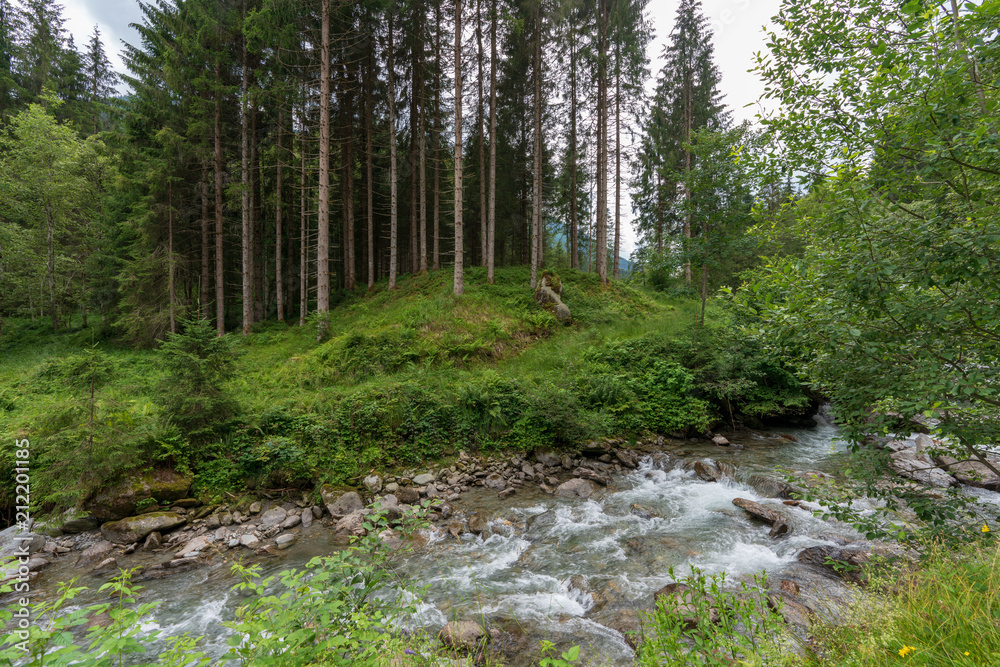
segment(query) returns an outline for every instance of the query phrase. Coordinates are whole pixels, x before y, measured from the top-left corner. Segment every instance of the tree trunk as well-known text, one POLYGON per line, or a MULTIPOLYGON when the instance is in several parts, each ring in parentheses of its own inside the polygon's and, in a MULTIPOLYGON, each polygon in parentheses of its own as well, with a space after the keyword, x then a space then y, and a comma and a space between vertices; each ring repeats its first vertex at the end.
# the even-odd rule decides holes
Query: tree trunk
POLYGON ((242 41, 242 67, 240 113, 241 151, 241 213, 242 227, 241 231, 242 307, 242 332, 245 337, 250 334, 253 317, 252 273, 251 202, 250 163, 248 95, 249 72, 246 40, 242 41))
POLYGON ((319 121, 320 125, 319 150, 318 225, 316 254, 317 258, 317 302, 316 307, 320 317, 317 333, 317 340, 322 341, 326 336, 329 325, 328 321, 330 288, 329 246, 330 167, 330 100, 331 86, 330 55, 330 0, 321 0, 320 89, 319 121))
POLYGON ((309 262, 308 239, 309 228, 308 219, 308 202, 306 186, 306 170, 307 164, 306 155, 307 145, 305 137, 305 131, 307 120, 305 87, 303 87, 303 94, 301 120, 303 131, 300 136, 299 142, 300 154, 300 254, 299 263, 300 267, 299 284, 299 327, 304 326, 308 310, 308 266, 309 262))
POLYGON ((345 177, 343 190, 344 206, 345 246, 344 252, 345 260, 345 286, 348 291, 353 291, 356 286, 354 210, 354 166, 353 143, 353 91, 351 87, 350 65, 348 65, 348 76, 345 105, 345 140, 344 157, 345 177))
POLYGON ((59 323, 56 305, 55 286, 55 257, 54 244, 55 222, 50 203, 46 202, 44 206, 46 218, 46 234, 47 266, 46 277, 49 295, 49 304, 51 323, 53 330, 58 329, 59 323))
POLYGON ((620 230, 621 174, 621 141, 620 126, 621 104, 621 82, 620 61, 621 55, 620 44, 616 44, 615 101, 615 111, 616 115, 615 124, 616 140, 615 145, 616 149, 615 172, 615 226, 612 259, 614 263, 612 273, 616 280, 619 276, 620 230))
POLYGON ((435 7, 435 52, 437 79, 435 86, 435 97, 433 137, 434 168, 433 201, 433 258, 432 265, 435 270, 440 269, 440 174, 441 170, 440 141, 442 131, 440 126, 441 114, 441 79, 440 75, 442 71, 441 62, 441 0, 437 0, 435 7))
POLYGON ((571 26, 570 41, 570 85, 571 89, 570 102, 570 144, 569 149, 571 190, 570 195, 570 215, 568 235, 568 249, 571 269, 579 269, 579 245, 578 232, 579 228, 578 209, 578 173, 577 156, 578 150, 577 127, 577 53, 575 41, 575 33, 571 26))
POLYGON ((252 99, 253 105, 251 110, 250 157, 251 200, 250 219, 253 277, 254 321, 261 321, 266 318, 268 293, 266 282, 266 267, 267 259, 264 251, 265 239, 263 231, 261 180, 261 162, 259 150, 259 131, 258 126, 259 110, 256 105, 256 100, 252 99))
POLYGON ((425 86, 424 37, 423 21, 425 13, 423 3, 418 7, 420 16, 418 29, 419 39, 418 79, 417 84, 419 107, 418 137, 419 193, 419 271, 426 272, 428 268, 426 168, 426 99, 425 86))
POLYGON ((482 0, 477 0, 477 17, 476 34, 478 49, 478 114, 477 118, 478 144, 478 153, 479 163, 477 177, 479 184, 480 240, 481 253, 480 265, 486 267, 488 263, 488 224, 486 204, 485 154, 484 139, 484 90, 483 86, 484 72, 484 54, 482 34, 482 0))
POLYGON ((388 42, 387 55, 389 119, 390 187, 390 233, 389 290, 395 289, 398 269, 397 264, 398 216, 397 212, 398 204, 397 179, 398 175, 397 164, 395 113, 394 60, 394 12, 390 8, 388 20, 388 42))
POLYGON ((607 282, 607 146, 607 22, 607 0, 599 0, 599 16, 600 28, 598 58, 598 95, 597 178, 597 216, 595 222, 595 260, 597 271, 603 284, 607 282))
MULTIPOLYGON (((685 181, 684 188, 685 208, 684 227, 683 231, 686 242, 686 251, 690 251, 691 227, 691 193, 690 184, 691 162, 691 153, 688 147, 691 137, 693 105, 691 83, 692 73, 688 67, 685 72, 685 93, 684 97, 685 129, 685 181)), ((685 264, 685 279, 689 286, 692 279, 691 263, 689 259, 685 264)))
POLYGON ((369 289, 373 288, 375 283, 374 238, 373 185, 373 149, 372 126, 373 104, 372 81, 374 74, 374 66, 373 62, 375 49, 373 41, 370 45, 366 60, 365 79, 365 101, 366 107, 365 116, 366 156, 366 199, 367 245, 367 283, 369 289))
POLYGON ((463 155, 462 136, 462 74, 461 70, 462 0, 456 0, 455 15, 455 156, 454 174, 455 188, 454 200, 455 220, 454 282, 453 290, 456 296, 464 294, 463 258, 464 252, 463 225, 462 214, 463 210, 462 159, 463 155))
POLYGON ((168 216, 168 287, 169 309, 169 329, 172 334, 176 333, 176 315, 175 270, 174 247, 173 213, 172 192, 172 181, 168 181, 168 206, 167 210, 168 216))
POLYGON ((279 322, 284 322, 284 303, 285 299, 283 275, 284 271, 282 252, 283 242, 282 216, 283 212, 283 125, 284 119, 283 112, 279 109, 278 117, 277 140, 276 198, 275 219, 275 270, 277 318, 279 322))
POLYGON ((221 92, 217 92, 221 84, 221 64, 216 63, 215 72, 215 78, 217 93, 214 120, 214 170, 215 192, 215 262, 216 320, 217 334, 221 337, 225 332, 224 287, 223 225, 224 203, 222 131, 221 114, 221 92))
POLYGON ((535 11, 536 27, 533 54, 534 105, 534 142, 533 147, 534 155, 532 232, 531 239, 531 288, 536 289, 538 282, 538 271, 542 260, 541 255, 542 231, 541 227, 542 209, 542 116, 541 112, 542 102, 541 98, 542 90, 541 79, 542 73, 541 52, 541 0, 536 0, 535 11))
POLYGON ((492 1, 491 24, 490 95, 490 114, 489 197, 487 243, 487 279, 490 284, 494 284, 495 264, 495 232, 496 210, 496 120, 497 111, 496 78, 497 46, 496 42, 497 22, 497 0, 492 1))
POLYGON ((200 311, 203 318, 207 320, 211 317, 210 302, 210 260, 209 237, 209 209, 208 186, 208 163, 202 163, 203 173, 200 185, 201 207, 201 277, 200 294, 201 306, 200 311))

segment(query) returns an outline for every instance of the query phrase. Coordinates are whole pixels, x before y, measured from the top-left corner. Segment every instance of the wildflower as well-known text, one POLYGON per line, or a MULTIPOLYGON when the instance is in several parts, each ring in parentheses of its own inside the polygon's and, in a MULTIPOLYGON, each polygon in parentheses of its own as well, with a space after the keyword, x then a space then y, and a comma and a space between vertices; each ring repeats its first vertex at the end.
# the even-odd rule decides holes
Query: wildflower
POLYGON ((980 530, 984 533, 988 533, 990 532, 990 528, 989 527, 985 522, 980 530))
POLYGON ((417 653, 416 652, 408 648, 404 650, 404 653, 410 655, 414 655, 417 653))
POLYGON ((970 654, 970 652, 969 651, 965 651, 964 654, 965 656, 969 656, 970 654))
POLYGON ((901 657, 906 657, 907 655, 915 650, 915 648, 907 645, 904 645, 898 652, 901 657))

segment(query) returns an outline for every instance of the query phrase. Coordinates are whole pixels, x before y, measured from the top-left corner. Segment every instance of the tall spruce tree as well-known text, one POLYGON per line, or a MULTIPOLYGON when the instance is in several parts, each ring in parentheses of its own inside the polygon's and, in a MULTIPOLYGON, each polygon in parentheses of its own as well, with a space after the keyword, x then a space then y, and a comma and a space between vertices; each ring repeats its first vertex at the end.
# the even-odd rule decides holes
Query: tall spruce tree
MULTIPOLYGON (((689 176, 694 165, 695 156, 690 149, 692 134, 701 129, 718 130, 728 125, 728 113, 723 106, 718 88, 721 76, 715 64, 711 33, 699 0, 682 0, 677 12, 674 27, 664 51, 664 64, 660 72, 651 110, 644 124, 642 140, 637 158, 638 186, 633 206, 646 242, 654 238, 658 252, 666 251, 665 235, 681 235, 680 243, 686 252, 692 236, 689 176)), ((684 261, 684 275, 686 283, 691 283, 691 263, 684 261)))

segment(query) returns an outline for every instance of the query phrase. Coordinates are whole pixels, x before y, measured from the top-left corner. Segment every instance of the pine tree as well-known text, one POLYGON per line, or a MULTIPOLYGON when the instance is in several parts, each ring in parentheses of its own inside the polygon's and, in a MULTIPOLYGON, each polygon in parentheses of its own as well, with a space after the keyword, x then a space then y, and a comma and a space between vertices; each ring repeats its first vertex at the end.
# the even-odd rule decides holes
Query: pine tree
POLYGON ((111 63, 106 55, 99 28, 96 24, 83 57, 83 73, 86 89, 86 99, 89 106, 90 122, 90 133, 97 133, 110 129, 109 101, 114 95, 118 77, 111 67, 111 63))
MULTIPOLYGON (((689 178, 695 158, 689 148, 691 136, 700 129, 723 129, 728 123, 728 114, 724 109, 718 89, 720 74, 714 62, 711 34, 699 0, 682 0, 669 41, 664 50, 665 63, 660 72, 651 110, 643 127, 643 135, 637 160, 639 186, 633 205, 639 214, 639 222, 647 241, 654 239, 658 249, 662 247, 666 236, 680 233, 685 250, 689 245, 692 233, 689 178), (678 202, 679 191, 684 202, 678 202)), ((691 283, 691 266, 689 261, 684 261, 684 281, 691 283)))
POLYGON ((18 107, 21 93, 15 74, 17 41, 22 28, 20 15, 11 0, 0 0, 0 121, 4 121, 12 115, 18 107))

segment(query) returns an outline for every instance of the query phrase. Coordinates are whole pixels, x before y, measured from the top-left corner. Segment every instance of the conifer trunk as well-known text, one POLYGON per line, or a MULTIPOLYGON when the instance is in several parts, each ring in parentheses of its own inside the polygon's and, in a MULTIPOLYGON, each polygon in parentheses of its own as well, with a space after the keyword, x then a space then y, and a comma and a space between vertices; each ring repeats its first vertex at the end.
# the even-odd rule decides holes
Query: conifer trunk
POLYGON ((369 47, 368 56, 366 60, 365 79, 365 106, 366 166, 366 206, 367 240, 367 284, 369 289, 373 288, 375 281, 374 238, 373 185, 373 149, 372 126, 373 104, 372 81, 374 70, 373 60, 375 47, 373 41, 369 47))
POLYGON ((223 229, 224 225, 223 160, 221 114, 221 93, 218 89, 221 85, 221 63, 215 64, 216 101, 214 119, 214 170, 215 192, 215 260, 216 320, 217 334, 221 337, 225 332, 224 281, 223 229))
POLYGON ((319 148, 318 224, 316 249, 317 263, 317 302, 316 307, 321 319, 318 324, 317 337, 320 341, 324 339, 328 330, 327 315, 329 311, 330 279, 329 256, 330 159, 330 95, 331 91, 330 50, 330 0, 321 0, 320 89, 319 120, 320 127, 319 148))
POLYGON ((485 153, 484 140, 484 90, 483 86, 484 72, 484 54, 482 34, 482 0, 477 0, 477 19, 476 34, 478 49, 478 114, 477 118, 478 146, 478 156, 479 162, 477 176, 479 183, 480 241, 480 265, 486 267, 488 263, 488 223, 486 205, 485 153))
POLYGON ((490 131, 489 140, 490 144, 489 167, 489 197, 487 241, 487 279, 490 284, 494 284, 495 274, 495 237, 496 203, 496 120, 497 111, 496 80, 497 45, 496 40, 497 16, 497 0, 492 1, 491 23, 490 94, 490 131))
POLYGON ((248 86, 249 78, 248 57, 245 37, 241 44, 242 64, 240 112, 241 152, 241 244, 242 300, 242 332, 245 337, 250 334, 253 318, 251 217, 250 150, 249 141, 248 86))
POLYGON ((388 19, 388 41, 387 56, 389 124, 390 182, 390 248, 389 271, 389 290, 395 289, 397 277, 397 255, 398 217, 397 212, 398 204, 397 181, 398 174, 397 161, 395 115, 394 38, 394 11, 390 9, 388 19))
POLYGON ((277 134, 277 155, 276 188, 275 231, 275 270, 277 318, 279 322, 284 322, 284 306, 285 298, 283 277, 284 271, 282 254, 283 242, 282 216, 283 212, 283 125, 284 119, 283 112, 279 108, 277 134))
POLYGON ((462 214, 463 206, 462 159, 463 155, 462 134, 462 82, 461 59, 462 15, 462 0, 456 0, 455 13, 455 149, 454 182, 455 187, 454 200, 455 249, 454 254, 454 294, 458 296, 464 293, 463 257, 464 253, 463 224, 462 214))
POLYGON ((531 288, 536 289, 538 282, 538 270, 542 262, 541 253, 542 234, 541 223, 542 201, 542 141, 541 94, 542 90, 541 79, 542 72, 541 59, 541 0, 536 0, 535 11, 535 42, 533 52, 534 106, 533 181, 533 203, 531 249, 531 288))
POLYGON ((200 299, 201 303, 200 311, 203 318, 207 320, 211 317, 210 302, 211 297, 210 286, 210 259, 209 236, 209 208, 208 185, 208 167, 207 162, 203 162, 202 167, 203 174, 200 184, 201 222, 200 220, 201 242, 200 299))

